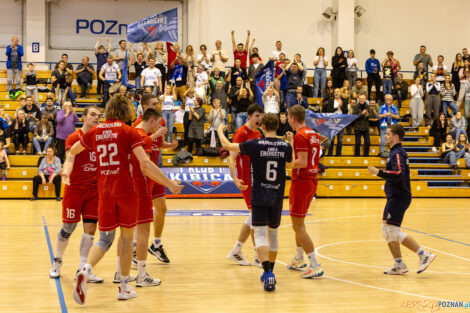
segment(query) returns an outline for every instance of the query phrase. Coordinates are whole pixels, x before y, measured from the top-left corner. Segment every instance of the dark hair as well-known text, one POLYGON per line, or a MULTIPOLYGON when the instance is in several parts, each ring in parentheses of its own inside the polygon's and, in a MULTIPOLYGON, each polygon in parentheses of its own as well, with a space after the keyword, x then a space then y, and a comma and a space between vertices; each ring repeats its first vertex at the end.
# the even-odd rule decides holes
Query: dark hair
POLYGON ((68 59, 68 54, 64 53, 61 55, 61 57, 66 56, 68 59))
POLYGON ((398 135, 399 139, 401 140, 403 139, 405 135, 405 131, 403 126, 400 124, 393 124, 389 126, 389 128, 394 135, 398 135))
POLYGON ((204 47, 207 51, 207 48, 205 44, 201 44, 203 45, 200 45, 200 50, 204 47))
POLYGON ((278 114, 281 115, 287 115, 287 112, 286 111, 282 111, 278 114))
POLYGON ((444 59, 444 56, 442 55, 438 55, 438 58, 441 57, 444 59))
POLYGON ((201 108, 203 104, 203 100, 201 98, 197 97, 196 100, 196 101, 201 108))
POLYGON ((49 97, 47 97, 46 100, 46 102, 49 100, 53 101, 53 98, 49 97))
POLYGON ((358 81, 362 82, 362 79, 360 78, 358 78, 354 81, 358 82, 358 81))
POLYGON ((276 44, 279 43, 283 44, 282 43, 279 39, 277 42, 276 40, 276 44))
POLYGON ((255 57, 259 58, 259 54, 257 53, 253 53, 251 57, 254 58, 255 57))
POLYGON ((263 115, 261 122, 262 125, 264 125, 267 131, 275 131, 278 129, 279 125, 279 118, 276 114, 272 113, 267 113, 263 115))
POLYGON ((247 110, 247 114, 248 116, 252 116, 253 114, 257 112, 260 113, 264 113, 264 111, 262 107, 258 104, 255 103, 248 106, 247 110))
POLYGON ((157 96, 153 94, 144 94, 141 99, 141 102, 140 102, 142 106, 147 105, 149 105, 152 99, 157 98, 157 96))
POLYGON ((298 104, 293 106, 288 109, 288 114, 292 116, 296 121, 300 123, 304 123, 305 122, 305 118, 306 112, 305 108, 298 104))
POLYGON ((144 111, 142 120, 144 121, 148 121, 150 118, 154 118, 157 119, 161 117, 162 116, 160 111, 152 108, 149 108, 144 111))
POLYGON ((419 46, 425 48, 427 47, 424 45, 419 46))
POLYGON ((335 55, 334 56, 343 56, 343 50, 339 45, 335 50, 335 55), (338 55, 337 52, 338 49, 342 50, 340 51, 342 52, 338 55))
POLYGON ((243 43, 239 43, 238 42, 237 47, 239 46, 243 46, 243 43))
POLYGON ((376 54, 376 51, 374 49, 370 49, 370 54, 376 54))
POLYGON ((126 40, 120 40, 119 42, 119 46, 122 42, 126 42, 126 40))
POLYGON ((30 62, 29 64, 28 62, 28 66, 34 66, 34 64, 30 62))

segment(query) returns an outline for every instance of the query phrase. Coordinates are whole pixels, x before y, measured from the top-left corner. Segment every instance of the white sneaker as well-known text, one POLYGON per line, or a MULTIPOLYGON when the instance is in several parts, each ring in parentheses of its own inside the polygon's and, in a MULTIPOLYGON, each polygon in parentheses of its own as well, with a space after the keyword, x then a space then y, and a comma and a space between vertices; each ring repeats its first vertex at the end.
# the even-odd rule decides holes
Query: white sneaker
POLYGON ((308 269, 301 274, 301 277, 307 279, 311 279, 325 275, 324 274, 324 272, 320 265, 313 267, 309 266, 308 269))
POLYGON ((432 148, 432 152, 435 153, 437 153, 437 148, 433 146, 432 148))
POLYGON ((389 275, 401 275, 407 273, 408 271, 407 267, 405 263, 401 262, 402 263, 394 263, 394 266, 391 268, 385 271, 384 270, 384 274, 389 275))
POLYGON ((426 270, 428 266, 432 263, 436 256, 436 255, 429 252, 425 252, 421 257, 420 255, 420 264, 417 273, 419 274, 426 270))
POLYGON ((262 262, 258 259, 260 258, 255 258, 253 264, 253 266, 260 268, 264 267, 262 265, 262 262))
MULTIPOLYGON (((116 272, 115 271, 114 280, 113 278, 113 283, 120 283, 121 276, 120 273, 116 272)), ((132 282, 136 280, 136 276, 130 275, 129 274, 128 282, 132 282)))
POLYGON ((54 260, 49 274, 50 278, 56 278, 60 277, 60 271, 62 264, 62 260, 58 258, 54 258, 54 260))
POLYGON ((121 289, 120 285, 118 288, 118 300, 125 300, 135 298, 137 297, 137 293, 130 288, 127 284, 126 289, 121 289))
POLYGON ((88 276, 88 283, 103 283, 104 281, 104 279, 95 275, 96 274, 90 273, 88 276))
POLYGON ((306 262, 305 264, 303 257, 302 259, 298 259, 295 257, 294 257, 291 262, 291 263, 287 265, 287 268, 290 270, 304 270, 307 266, 306 262))
POLYGON ((73 297, 76 302, 81 305, 85 304, 86 299, 87 283, 88 274, 86 270, 82 270, 77 274, 75 283, 74 284, 73 297))
POLYGON ((236 252, 232 250, 229 253, 227 256, 228 259, 233 261, 238 264, 244 266, 249 266, 251 265, 250 262, 246 261, 242 253, 243 252, 236 252))
POLYGON ((152 278, 148 273, 144 273, 146 274, 141 277, 139 275, 137 278, 136 286, 139 287, 144 287, 157 286, 161 284, 161 280, 152 278))

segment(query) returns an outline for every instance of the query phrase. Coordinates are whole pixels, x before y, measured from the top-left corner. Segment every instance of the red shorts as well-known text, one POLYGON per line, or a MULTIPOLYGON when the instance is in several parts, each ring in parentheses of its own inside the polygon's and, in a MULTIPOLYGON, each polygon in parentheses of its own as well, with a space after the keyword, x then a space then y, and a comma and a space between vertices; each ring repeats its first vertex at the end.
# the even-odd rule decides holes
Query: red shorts
POLYGON ((96 189, 88 190, 82 190, 66 185, 65 187, 63 200, 62 203, 62 215, 63 223, 78 223, 83 215, 83 219, 87 219, 98 220, 98 202, 99 197, 96 189))
POLYGON ((251 210, 252 207, 251 202, 251 184, 248 184, 248 188, 245 190, 240 192, 242 193, 242 194, 248 209, 251 210))
POLYGON ((138 224, 144 224, 149 223, 153 221, 153 206, 151 194, 149 188, 148 181, 136 181, 137 186, 139 194, 139 207, 138 224))
POLYGON ((150 184, 151 194, 151 198, 152 200, 158 198, 166 196, 165 186, 164 188, 164 186, 153 181, 151 181, 150 184))
POLYGON ((304 218, 307 214, 310 205, 316 193, 317 185, 317 180, 302 179, 292 182, 291 184, 289 196, 290 214, 291 216, 304 218))
POLYGON ((130 193, 126 196, 122 197, 99 197, 98 214, 99 231, 111 231, 118 227, 132 228, 137 225, 139 213, 139 202, 138 193, 130 193))

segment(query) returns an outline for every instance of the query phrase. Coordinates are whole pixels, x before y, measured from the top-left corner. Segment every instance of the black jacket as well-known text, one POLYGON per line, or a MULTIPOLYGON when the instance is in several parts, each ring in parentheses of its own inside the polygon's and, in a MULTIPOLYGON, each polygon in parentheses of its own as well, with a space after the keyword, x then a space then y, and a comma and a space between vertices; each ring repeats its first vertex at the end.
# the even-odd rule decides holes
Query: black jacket
POLYGON ((391 148, 389 157, 386 164, 386 170, 380 170, 377 176, 385 179, 385 193, 387 198, 407 199, 411 198, 410 173, 408 155, 400 143, 395 145, 391 148))

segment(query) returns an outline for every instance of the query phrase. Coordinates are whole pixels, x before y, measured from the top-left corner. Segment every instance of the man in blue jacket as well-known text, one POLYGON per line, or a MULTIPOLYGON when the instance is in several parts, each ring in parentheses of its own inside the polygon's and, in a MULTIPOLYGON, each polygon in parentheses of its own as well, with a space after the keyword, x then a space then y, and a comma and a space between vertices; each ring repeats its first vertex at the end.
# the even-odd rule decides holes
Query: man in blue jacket
POLYGON ((402 147, 401 142, 406 132, 401 124, 393 124, 388 127, 386 135, 386 143, 391 147, 389 160, 388 158, 385 170, 380 170, 374 167, 368 167, 370 174, 379 176, 385 180, 385 191, 387 202, 383 214, 382 233, 387 242, 392 255, 395 261, 394 266, 388 270, 384 271, 384 274, 391 275, 400 275, 408 272, 407 266, 402 259, 400 247, 400 243, 418 255, 420 261, 419 263, 418 274, 427 269, 436 256, 436 255, 424 250, 413 238, 400 230, 404 215, 412 200, 410 181, 409 160, 406 152, 402 147))
POLYGON ((24 54, 22 46, 18 44, 18 37, 14 36, 12 39, 12 44, 7 46, 6 51, 7 60, 6 64, 7 68, 7 90, 10 94, 10 98, 16 99, 21 93, 21 82, 22 58, 24 54), (16 89, 12 90, 12 84, 14 83, 16 89))
POLYGON ((380 93, 381 82, 380 73, 381 69, 379 60, 375 59, 375 50, 371 48, 370 53, 370 58, 366 60, 365 66, 367 74, 368 99, 370 99, 370 95, 373 83, 374 85, 375 83, 376 95, 375 99, 377 100, 381 99, 381 91, 380 93))

